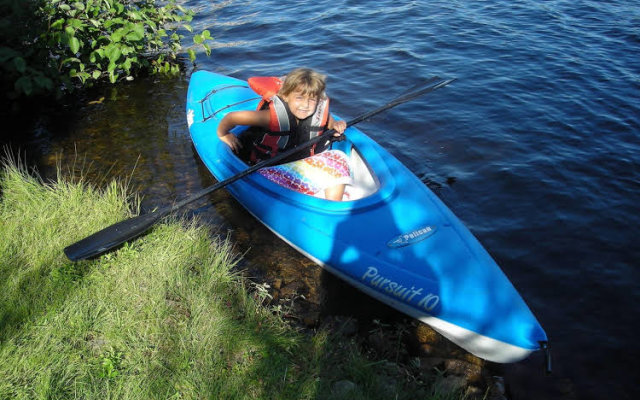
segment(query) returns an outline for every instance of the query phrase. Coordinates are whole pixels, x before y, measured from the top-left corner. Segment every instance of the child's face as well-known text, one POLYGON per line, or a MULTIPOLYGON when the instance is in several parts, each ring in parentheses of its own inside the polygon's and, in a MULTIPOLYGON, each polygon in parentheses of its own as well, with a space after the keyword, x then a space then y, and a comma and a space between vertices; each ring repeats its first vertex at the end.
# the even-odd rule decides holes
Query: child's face
POLYGON ((315 111, 318 103, 318 99, 316 96, 309 94, 303 94, 303 91, 301 89, 297 89, 288 95, 284 97, 284 101, 288 104, 289 108, 295 117, 300 120, 304 119, 312 115, 315 111))

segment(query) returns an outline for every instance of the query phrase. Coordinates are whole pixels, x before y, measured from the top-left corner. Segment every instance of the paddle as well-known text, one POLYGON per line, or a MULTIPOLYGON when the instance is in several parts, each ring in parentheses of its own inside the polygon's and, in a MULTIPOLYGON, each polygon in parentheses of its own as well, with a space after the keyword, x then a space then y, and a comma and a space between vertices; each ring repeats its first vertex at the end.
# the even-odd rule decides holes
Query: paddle
MULTIPOLYGON (((276 164, 298 152, 307 148, 320 141, 329 139, 337 132, 330 130, 295 148, 280 154, 268 160, 263 161, 233 176, 201 190, 189 197, 170 206, 166 206, 149 213, 127 219, 105 228, 65 248, 64 252, 70 260, 75 261, 93 257, 112 249, 123 243, 141 235, 162 218, 182 207, 212 192, 238 180, 262 168, 276 164)), ((361 115, 352 120, 347 122, 347 127, 352 126, 381 112, 447 85, 455 79, 442 80, 438 77, 432 77, 419 89, 414 89, 382 106, 361 115)))

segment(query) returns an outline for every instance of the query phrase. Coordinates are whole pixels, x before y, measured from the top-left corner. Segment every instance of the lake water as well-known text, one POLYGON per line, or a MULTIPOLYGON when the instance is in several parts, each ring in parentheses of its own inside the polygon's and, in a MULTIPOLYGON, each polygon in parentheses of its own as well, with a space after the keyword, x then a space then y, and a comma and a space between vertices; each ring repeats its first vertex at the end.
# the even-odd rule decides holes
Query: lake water
MULTIPOLYGON (((216 40, 213 57, 200 59, 198 67, 240 77, 283 74, 295 66, 309 66, 327 73, 334 112, 350 118, 370 109, 432 75, 458 78, 454 85, 376 117, 359 127, 380 142, 434 189, 489 250, 524 297, 548 333, 553 354, 555 375, 571 378, 580 399, 638 398, 640 346, 638 342, 640 278, 640 5, 627 1, 381 1, 321 0, 311 2, 231 1, 211 5, 209 1, 199 0, 186 3, 202 11, 194 25, 200 29, 210 29, 216 40)), ((541 370, 517 366, 518 396, 524 398, 545 383, 533 375, 541 370)))
MULTIPOLYGON (((544 377, 540 354, 505 369, 512 398, 638 399, 638 387, 640 346, 636 338, 640 316, 640 160, 640 6, 628 1, 389 1, 318 0, 311 2, 190 0, 181 2, 199 12, 193 23, 196 30, 209 29, 215 39, 210 59, 199 53, 197 67, 246 79, 254 75, 281 75, 298 66, 310 66, 327 74, 333 112, 348 119, 378 106, 432 75, 458 79, 446 88, 379 115, 358 126, 394 154, 439 195, 481 241, 516 286, 549 335, 554 364, 553 377, 544 377), (570 389, 558 394, 557 380, 566 380, 570 389)), ((80 120, 64 126, 64 134, 55 136, 37 132, 35 140, 51 166, 56 153, 64 152, 63 169, 86 163, 105 176, 121 171, 132 176, 132 185, 146 195, 146 206, 165 204, 172 198, 182 198, 213 182, 191 148, 184 113, 187 79, 136 83, 109 94, 100 104, 87 105, 80 120)), ((222 192, 215 194, 227 205, 211 212, 213 222, 230 223, 241 207, 222 192)), ((268 246, 285 246, 274 239, 268 246)))

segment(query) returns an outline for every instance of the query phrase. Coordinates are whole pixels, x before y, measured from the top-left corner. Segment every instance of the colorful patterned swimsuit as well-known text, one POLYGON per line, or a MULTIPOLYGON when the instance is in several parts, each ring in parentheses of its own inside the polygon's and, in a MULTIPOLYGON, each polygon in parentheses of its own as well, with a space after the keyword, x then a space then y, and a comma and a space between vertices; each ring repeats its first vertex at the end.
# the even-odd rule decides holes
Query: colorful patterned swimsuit
POLYGON ((349 164, 347 156, 344 152, 337 150, 328 150, 300 160, 299 160, 275 166, 263 168, 257 172, 268 179, 285 187, 305 194, 314 195, 320 195, 323 190, 339 184, 350 184, 352 180, 350 175, 349 164))

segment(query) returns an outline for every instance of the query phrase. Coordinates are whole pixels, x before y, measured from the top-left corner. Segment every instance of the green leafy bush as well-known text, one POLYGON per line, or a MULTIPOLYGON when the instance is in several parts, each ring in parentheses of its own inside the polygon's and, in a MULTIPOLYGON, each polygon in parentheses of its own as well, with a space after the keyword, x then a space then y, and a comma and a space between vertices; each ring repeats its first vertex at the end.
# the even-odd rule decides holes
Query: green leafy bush
POLYGON ((30 94, 54 90, 54 82, 52 78, 58 74, 56 70, 48 70, 46 61, 50 53, 38 41, 38 35, 46 29, 44 22, 36 16, 41 0, 0 0, 0 82, 3 95, 10 101, 22 94, 30 94))
MULTIPOLYGON (((71 91, 78 86, 87 86, 100 81, 116 82, 122 79, 130 80, 140 73, 178 74, 180 64, 177 55, 181 49, 181 29, 193 31, 189 24, 194 14, 172 0, 162 1, 148 0, 0 0, 0 11, 4 17, 0 29, 3 38, 0 42, 0 65, 5 75, 2 79, 13 81, 13 97, 57 90, 71 91)), ((194 36, 194 42, 203 46, 209 56, 210 48, 206 42, 211 39, 209 32, 205 31, 194 36)), ((196 58, 194 51, 190 49, 189 54, 192 61, 196 58)))

